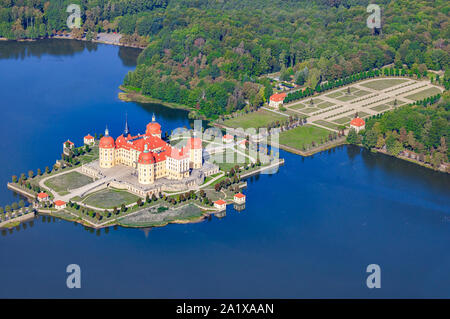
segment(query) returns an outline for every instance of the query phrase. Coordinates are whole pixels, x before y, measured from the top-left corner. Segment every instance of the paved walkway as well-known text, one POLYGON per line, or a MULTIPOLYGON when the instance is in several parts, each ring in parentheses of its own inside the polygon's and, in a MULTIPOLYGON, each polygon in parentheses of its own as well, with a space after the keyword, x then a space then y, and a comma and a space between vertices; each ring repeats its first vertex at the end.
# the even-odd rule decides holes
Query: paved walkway
POLYGON ((41 189, 45 189, 52 193, 55 200, 61 200, 67 202, 72 198, 77 196, 81 196, 87 192, 98 187, 103 184, 106 184, 114 180, 119 178, 123 175, 128 173, 121 170, 111 171, 109 175, 106 177, 101 178, 93 182, 76 189, 67 190, 69 193, 65 195, 61 195, 57 193, 57 192, 53 190, 48 188, 44 183, 49 179, 63 175, 72 172, 77 172, 84 175, 81 171, 81 167, 77 167, 77 168, 64 171, 60 173, 48 176, 44 178, 39 181, 39 185, 41 189))
POLYGON ((270 108, 264 107, 260 107, 263 109, 271 112, 276 113, 283 116, 288 117, 289 117, 289 115, 275 110, 270 108))

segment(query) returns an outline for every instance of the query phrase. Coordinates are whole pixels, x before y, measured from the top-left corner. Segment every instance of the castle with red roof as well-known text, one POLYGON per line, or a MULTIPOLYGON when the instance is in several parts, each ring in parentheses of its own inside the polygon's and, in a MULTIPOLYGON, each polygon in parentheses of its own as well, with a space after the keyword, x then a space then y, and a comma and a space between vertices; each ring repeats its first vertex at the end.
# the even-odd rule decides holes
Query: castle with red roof
POLYGON ((138 181, 142 184, 152 184, 157 180, 161 178, 180 180, 184 178, 189 177, 190 169, 197 169, 202 167, 202 143, 201 139, 193 137, 189 138, 186 145, 180 149, 174 147, 165 142, 161 137, 161 126, 156 122, 153 114, 152 122, 147 125, 145 134, 141 134, 134 136, 130 134, 127 121, 126 121, 124 133, 115 139, 109 135, 108 129, 105 130, 105 136, 100 139, 99 146, 99 164, 101 168, 110 168, 116 165, 125 165, 131 167, 136 168, 138 175, 138 181))

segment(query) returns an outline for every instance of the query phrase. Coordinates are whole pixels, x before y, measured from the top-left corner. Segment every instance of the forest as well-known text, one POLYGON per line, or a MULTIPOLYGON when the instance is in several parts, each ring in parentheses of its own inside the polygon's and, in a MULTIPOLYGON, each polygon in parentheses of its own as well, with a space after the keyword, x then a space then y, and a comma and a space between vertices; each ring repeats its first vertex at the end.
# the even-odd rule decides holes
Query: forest
POLYGON ((402 106, 395 110, 384 113, 367 120, 366 128, 358 134, 352 129, 346 138, 348 142, 354 144, 361 144, 368 149, 385 149, 388 153, 396 156, 405 150, 413 152, 418 156, 418 161, 430 164, 435 168, 439 167, 441 163, 449 162, 450 158, 450 152, 448 148, 447 143, 450 137, 450 126, 447 124, 450 117, 450 95, 448 90, 442 97, 439 95, 414 104, 402 106))
POLYGON ((422 74, 426 70, 446 70, 444 82, 449 80, 450 45, 449 2, 442 0, 397 1, 384 0, 376 1, 382 9, 382 27, 375 32, 366 26, 368 0, 141 0, 86 0, 80 1, 0 0, 0 37, 12 39, 48 37, 58 32, 67 31, 66 20, 69 14, 66 10, 68 3, 79 3, 82 9, 82 33, 117 32, 123 34, 126 41, 135 41, 147 45, 139 56, 137 69, 125 76, 124 85, 156 99, 187 105, 204 117, 213 118, 244 108, 254 108, 264 103, 273 92, 269 79, 260 76, 280 71, 282 80, 294 79, 296 83, 314 89, 319 85, 391 64, 413 74, 422 74))

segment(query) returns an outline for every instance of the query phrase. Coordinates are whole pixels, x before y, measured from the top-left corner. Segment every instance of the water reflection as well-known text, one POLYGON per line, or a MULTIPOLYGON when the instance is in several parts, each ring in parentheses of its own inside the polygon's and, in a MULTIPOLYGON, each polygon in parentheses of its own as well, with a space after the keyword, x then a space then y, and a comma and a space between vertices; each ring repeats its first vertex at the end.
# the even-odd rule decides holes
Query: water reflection
POLYGON ((142 51, 141 49, 125 47, 119 47, 119 50, 118 55, 122 62, 124 66, 128 67, 132 67, 136 66, 136 62, 139 55, 142 51))
MULTIPOLYGON (((56 56, 54 57, 69 56, 73 56, 82 53, 85 49, 89 52, 97 51, 98 47, 100 44, 92 42, 82 41, 67 39, 42 39, 44 40, 19 42, 15 41, 0 41, 0 59, 10 59, 23 60, 28 57, 36 57, 40 58, 45 55, 56 56)), ((142 50, 137 48, 119 47, 118 55, 123 65, 127 67, 135 67, 137 59, 142 50)))
POLYGON ((428 185, 426 187, 440 191, 445 190, 450 191, 450 177, 448 174, 432 170, 410 162, 387 155, 378 153, 374 153, 366 149, 362 149, 361 156, 364 163, 368 168, 376 168, 380 169, 387 174, 403 179, 416 180, 420 180, 428 185))
POLYGON ((23 222, 20 224, 14 227, 8 228, 3 228, 0 230, 1 236, 6 236, 14 234, 16 232, 18 232, 23 229, 23 230, 27 230, 28 228, 32 228, 34 225, 34 220, 28 220, 30 221, 23 222))
POLYGON ((348 145, 347 148, 347 150, 348 158, 352 161, 359 155, 361 151, 360 147, 352 145, 348 145))
POLYGON ((18 59, 23 60, 28 57, 36 57, 40 58, 44 55, 59 56, 73 56, 78 53, 82 52, 86 49, 89 51, 96 51, 98 47, 97 43, 82 41, 76 41, 60 39, 43 39, 45 40, 20 42, 14 41, 0 41, 0 59, 18 59))
POLYGON ((243 204, 236 204, 236 202, 233 206, 234 210, 237 210, 235 211, 240 212, 244 210, 245 208, 245 203, 243 204))
MULTIPOLYGON (((148 103, 136 103, 144 110, 149 114, 149 118, 154 112, 157 116, 156 118, 157 122, 161 117, 165 120, 174 121, 185 121, 188 115, 188 111, 166 107, 160 104, 148 103)), ((166 131, 170 135, 171 131, 166 131)), ((193 120, 189 121, 193 123, 193 120)))
POLYGON ((226 210, 221 210, 223 211, 219 211, 215 213, 215 216, 220 219, 226 216, 226 210))

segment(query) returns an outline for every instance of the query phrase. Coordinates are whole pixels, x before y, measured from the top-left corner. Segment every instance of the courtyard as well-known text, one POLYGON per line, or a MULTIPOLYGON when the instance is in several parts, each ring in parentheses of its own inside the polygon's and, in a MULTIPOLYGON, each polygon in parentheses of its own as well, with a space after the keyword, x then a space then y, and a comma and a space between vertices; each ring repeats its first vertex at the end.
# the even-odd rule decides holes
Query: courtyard
POLYGON ((90 194, 85 197, 81 199, 81 202, 87 205, 100 208, 109 209, 116 207, 119 207, 123 204, 128 205, 136 202, 140 197, 137 196, 126 191, 116 189, 112 188, 107 188, 90 194))
POLYGON ((47 179, 44 183, 44 185, 62 195, 67 194, 70 190, 79 188, 83 186, 87 185, 93 182, 93 179, 76 171, 72 171, 67 173, 58 175, 54 177, 47 179))

